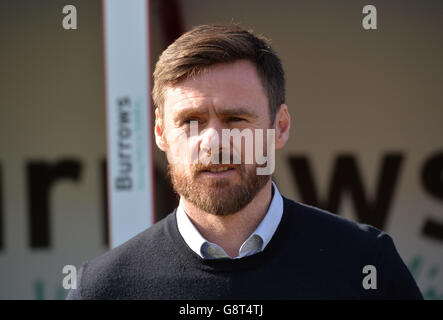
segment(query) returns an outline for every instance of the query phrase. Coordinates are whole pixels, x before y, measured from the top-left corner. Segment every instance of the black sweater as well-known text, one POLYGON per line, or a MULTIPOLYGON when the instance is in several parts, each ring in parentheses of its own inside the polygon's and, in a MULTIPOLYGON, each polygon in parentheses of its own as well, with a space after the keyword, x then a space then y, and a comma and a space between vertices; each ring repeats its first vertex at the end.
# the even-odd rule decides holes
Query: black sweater
POLYGON ((178 230, 175 212, 125 243, 84 264, 79 273, 78 288, 69 292, 68 299, 422 299, 421 294, 414 280, 396 250, 392 240, 387 234, 368 225, 358 224, 319 209, 298 203, 284 198, 284 210, 281 222, 273 237, 263 252, 239 259, 204 260, 188 247, 178 230), (363 279, 369 275, 362 272, 365 265, 373 265, 376 269, 377 289, 363 289, 363 279))

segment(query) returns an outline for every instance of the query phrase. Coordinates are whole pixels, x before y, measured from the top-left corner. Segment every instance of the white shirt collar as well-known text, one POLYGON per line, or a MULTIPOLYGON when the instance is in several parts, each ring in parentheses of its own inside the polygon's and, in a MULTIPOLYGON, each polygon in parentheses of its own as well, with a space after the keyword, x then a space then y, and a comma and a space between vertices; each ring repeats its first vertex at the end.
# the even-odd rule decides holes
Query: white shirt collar
MULTIPOLYGON (((277 187, 273 181, 272 183, 274 194, 269 209, 261 222, 255 230, 242 245, 240 249, 239 258, 262 251, 270 241, 280 223, 283 212, 283 199, 277 187), (261 248, 255 248, 258 244, 261 244, 261 248)), ((202 258, 208 258, 207 250, 205 249, 210 248, 210 258, 228 257, 221 247, 206 240, 199 232, 193 224, 185 212, 182 205, 181 199, 176 214, 178 228, 181 235, 189 247, 202 258), (203 248, 206 252, 201 252, 203 248)))

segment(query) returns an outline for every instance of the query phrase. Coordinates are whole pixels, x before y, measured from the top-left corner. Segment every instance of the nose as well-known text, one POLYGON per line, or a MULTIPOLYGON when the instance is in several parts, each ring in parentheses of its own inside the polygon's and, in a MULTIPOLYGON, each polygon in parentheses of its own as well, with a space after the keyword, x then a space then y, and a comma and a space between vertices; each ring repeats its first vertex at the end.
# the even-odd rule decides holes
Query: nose
POLYGON ((205 151, 207 153, 211 153, 218 152, 222 148, 221 133, 222 127, 219 121, 212 121, 209 125, 200 132, 200 149, 205 151))

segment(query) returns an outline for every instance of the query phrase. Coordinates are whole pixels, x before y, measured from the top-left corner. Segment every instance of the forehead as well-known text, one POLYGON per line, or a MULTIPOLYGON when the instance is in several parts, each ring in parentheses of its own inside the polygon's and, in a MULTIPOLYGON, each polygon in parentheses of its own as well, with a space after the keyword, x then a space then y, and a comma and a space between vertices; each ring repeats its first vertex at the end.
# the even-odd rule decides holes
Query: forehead
POLYGON ((260 79, 253 63, 245 60, 239 60, 239 61, 214 65, 203 72, 192 78, 187 79, 174 86, 166 88, 164 96, 164 109, 165 115, 170 115, 185 109, 198 109, 202 111, 209 108, 214 108, 216 111, 224 108, 241 107, 257 114, 268 112, 268 101, 260 79))

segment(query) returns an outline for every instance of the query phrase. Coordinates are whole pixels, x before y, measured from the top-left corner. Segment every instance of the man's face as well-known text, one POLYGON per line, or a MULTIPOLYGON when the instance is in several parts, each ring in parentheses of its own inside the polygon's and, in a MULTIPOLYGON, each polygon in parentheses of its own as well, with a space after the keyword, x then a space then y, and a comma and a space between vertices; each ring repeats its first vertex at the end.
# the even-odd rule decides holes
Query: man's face
MULTIPOLYGON (((156 130, 157 142, 167 154, 172 183, 176 192, 203 211, 218 215, 227 215, 237 212, 246 206, 269 180, 271 175, 256 175, 257 163, 245 164, 245 140, 236 151, 231 138, 228 149, 222 142, 222 129, 250 130, 254 134, 257 128, 263 130, 266 139, 266 129, 271 128, 271 122, 269 114, 268 100, 254 66, 250 61, 240 60, 235 62, 215 65, 193 78, 187 79, 165 91, 162 120, 156 110, 156 130), (191 149, 209 157, 205 160, 219 158, 218 165, 212 161, 191 162, 189 155, 191 149), (230 164, 222 164, 222 154, 228 151, 231 156, 230 164), (241 164, 233 164, 232 154, 238 154, 242 160, 241 164), (191 135, 191 125, 198 125, 198 134, 191 135)), ((266 149, 266 140, 263 147, 266 149)))

